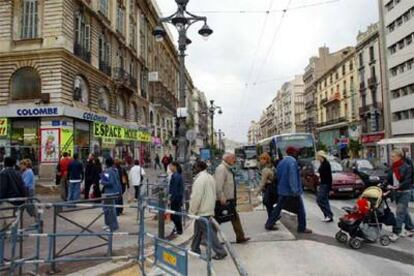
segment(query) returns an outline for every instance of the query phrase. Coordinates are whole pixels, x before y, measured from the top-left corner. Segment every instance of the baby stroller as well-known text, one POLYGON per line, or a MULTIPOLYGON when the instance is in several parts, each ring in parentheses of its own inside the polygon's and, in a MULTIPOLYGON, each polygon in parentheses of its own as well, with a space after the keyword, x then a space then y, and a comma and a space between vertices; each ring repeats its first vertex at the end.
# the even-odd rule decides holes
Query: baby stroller
POLYGON ((379 187, 373 187, 366 188, 357 201, 355 207, 342 207, 348 213, 339 219, 338 226, 340 229, 335 236, 336 240, 342 243, 347 243, 349 237, 349 246, 354 249, 360 249, 363 242, 373 243, 379 241, 381 245, 388 246, 391 241, 389 235, 382 233, 382 225, 395 225, 395 217, 388 205, 386 197, 388 196, 389 192, 385 192, 379 187))

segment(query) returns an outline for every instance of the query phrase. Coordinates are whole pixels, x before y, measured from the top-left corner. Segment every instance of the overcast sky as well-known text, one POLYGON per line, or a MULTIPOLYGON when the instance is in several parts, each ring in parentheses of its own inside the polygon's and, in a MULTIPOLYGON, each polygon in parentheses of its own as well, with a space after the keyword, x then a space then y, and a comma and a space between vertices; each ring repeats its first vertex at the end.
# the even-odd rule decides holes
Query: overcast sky
MULTIPOLYGON (((330 47, 331 52, 346 46, 355 46, 358 30, 365 30, 368 25, 378 21, 378 9, 377 0, 190 0, 187 10, 194 13, 207 16, 209 25, 215 32, 206 42, 196 33, 202 24, 192 26, 189 32, 189 38, 194 42, 188 47, 186 63, 195 84, 199 89, 205 92, 208 99, 214 99, 223 109, 223 115, 215 115, 215 127, 223 130, 228 138, 242 142, 247 141, 247 130, 251 120, 259 120, 262 110, 270 104, 277 91, 284 82, 292 79, 295 74, 303 74, 304 67, 308 64, 309 57, 317 54, 318 47, 325 45, 330 47), (264 11, 270 9, 275 13, 233 13, 237 11, 264 11), (289 7, 285 13, 281 11, 289 7)), ((176 11, 175 0, 156 0, 164 16, 176 11)), ((175 36, 176 31, 170 28, 175 36)))

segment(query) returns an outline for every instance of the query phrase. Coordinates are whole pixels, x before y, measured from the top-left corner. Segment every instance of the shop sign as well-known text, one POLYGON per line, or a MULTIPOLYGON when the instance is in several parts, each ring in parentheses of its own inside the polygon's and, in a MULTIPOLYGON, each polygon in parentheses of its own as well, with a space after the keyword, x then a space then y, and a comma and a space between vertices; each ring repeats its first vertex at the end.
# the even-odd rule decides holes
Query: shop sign
POLYGON ((95 114, 96 113, 85 112, 82 117, 84 119, 90 121, 92 121, 106 123, 108 119, 108 117, 95 114))
POLYGON ((42 107, 40 108, 26 108, 18 109, 16 110, 16 114, 19 116, 27 117, 32 116, 51 116, 58 115, 58 107, 42 107))
POLYGON ((339 138, 341 139, 335 138, 335 144, 338 145, 338 144, 341 145, 348 145, 350 141, 350 139, 348 138, 339 138))
POLYGON ((385 137, 384 134, 385 133, 376 133, 378 134, 373 134, 363 135, 361 138, 362 145, 363 144, 369 144, 376 143, 383 139, 385 137))
POLYGON ((0 118, 0 136, 7 136, 8 134, 8 119, 6 118, 0 118))
POLYGON ((105 145, 115 145, 116 143, 116 139, 112 138, 108 138, 104 137, 102 139, 102 144, 105 145))
POLYGON ((152 144, 156 145, 160 145, 161 143, 161 139, 158 137, 152 137, 152 144))
POLYGON ((98 138, 111 138, 117 140, 134 140, 144 142, 151 142, 151 137, 149 133, 138 130, 134 130, 118 126, 111 125, 99 123, 94 123, 94 136, 98 138))

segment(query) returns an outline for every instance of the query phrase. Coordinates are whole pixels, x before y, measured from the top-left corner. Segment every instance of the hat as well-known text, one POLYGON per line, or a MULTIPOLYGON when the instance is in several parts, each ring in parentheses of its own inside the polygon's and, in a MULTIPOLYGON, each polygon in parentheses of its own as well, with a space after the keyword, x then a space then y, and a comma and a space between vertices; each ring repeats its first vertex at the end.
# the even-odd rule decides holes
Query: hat
POLYGON ((326 159, 328 159, 328 156, 326 152, 322 150, 321 150, 317 152, 316 155, 322 157, 326 159))
POLYGON ((286 153, 286 154, 291 156, 295 156, 299 154, 299 149, 295 147, 291 146, 289 146, 288 148, 287 146, 286 153))

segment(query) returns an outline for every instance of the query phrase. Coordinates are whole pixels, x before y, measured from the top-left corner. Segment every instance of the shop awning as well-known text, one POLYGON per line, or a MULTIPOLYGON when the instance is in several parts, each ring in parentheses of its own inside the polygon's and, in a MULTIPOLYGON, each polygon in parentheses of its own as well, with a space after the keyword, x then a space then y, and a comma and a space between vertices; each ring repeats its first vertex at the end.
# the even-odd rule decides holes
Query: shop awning
POLYGON ((376 144, 381 145, 400 144, 410 144, 414 143, 414 137, 402 137, 398 138, 394 138, 384 139, 381 140, 376 144))

